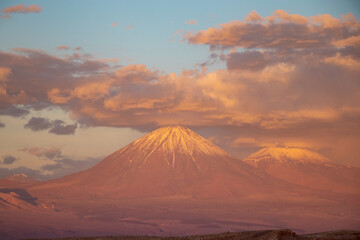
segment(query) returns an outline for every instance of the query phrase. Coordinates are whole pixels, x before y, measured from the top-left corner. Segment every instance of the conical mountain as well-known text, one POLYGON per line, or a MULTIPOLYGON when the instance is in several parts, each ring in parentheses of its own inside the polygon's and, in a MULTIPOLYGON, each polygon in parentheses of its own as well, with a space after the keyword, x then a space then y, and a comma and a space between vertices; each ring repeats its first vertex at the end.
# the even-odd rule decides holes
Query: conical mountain
POLYGON ((360 175, 360 169, 355 167, 347 166, 340 164, 334 162, 318 153, 306 149, 298 148, 264 148, 253 154, 243 160, 245 162, 261 171, 263 171, 275 178, 280 179, 289 183, 324 191, 353 193, 355 192, 359 193, 359 187, 360 181, 358 176, 360 175))
POLYGON ((259 191, 265 186, 267 181, 257 174, 254 168, 243 162, 238 160, 215 145, 189 129, 181 126, 171 126, 158 129, 150 133, 108 156, 101 162, 88 170, 45 183, 30 190, 38 193, 43 189, 48 193, 67 194, 88 193, 116 197, 137 197, 170 196, 176 195, 197 197, 221 197, 245 194, 255 191, 259 191))

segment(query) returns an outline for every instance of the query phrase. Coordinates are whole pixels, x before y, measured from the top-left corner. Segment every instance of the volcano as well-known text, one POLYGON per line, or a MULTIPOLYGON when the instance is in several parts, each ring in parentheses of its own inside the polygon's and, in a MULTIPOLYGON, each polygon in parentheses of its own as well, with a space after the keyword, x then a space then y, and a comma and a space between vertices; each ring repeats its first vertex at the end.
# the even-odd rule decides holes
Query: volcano
POLYGON ((97 195, 113 197, 144 197, 167 196, 212 197, 223 197, 247 195, 255 191, 262 191, 267 186, 269 181, 262 175, 258 174, 254 168, 243 162, 238 160, 209 141, 184 126, 170 126, 157 129, 132 143, 108 156, 101 162, 88 170, 70 175, 60 179, 47 182, 31 189, 32 192, 49 194, 76 197, 92 195, 97 195))
POLYGON ((303 149, 283 149, 279 148, 265 149, 253 154, 242 162, 186 127, 177 126, 159 128, 110 155, 90 169, 53 180, 22 185, 6 186, 0 190, 1 239, 16 239, 34 237, 96 236, 125 234, 130 235, 182 235, 265 229, 279 229, 290 228, 300 232, 329 231, 336 227, 340 229, 358 229, 360 222, 359 218, 358 169, 339 165, 319 154, 303 149))
POLYGON ((267 173, 273 177, 283 180, 290 183, 318 190, 336 192, 349 193, 360 192, 358 187, 360 184, 359 174, 360 170, 355 167, 339 164, 332 161, 318 153, 306 149, 296 148, 264 148, 244 159, 243 161, 258 169, 267 173))

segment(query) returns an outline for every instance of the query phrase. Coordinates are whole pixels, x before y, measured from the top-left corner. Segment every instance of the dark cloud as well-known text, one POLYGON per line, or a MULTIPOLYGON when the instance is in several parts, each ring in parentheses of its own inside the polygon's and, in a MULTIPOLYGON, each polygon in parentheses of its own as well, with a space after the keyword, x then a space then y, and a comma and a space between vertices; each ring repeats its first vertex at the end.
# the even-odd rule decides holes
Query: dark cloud
POLYGON ((49 129, 49 133, 53 133, 59 135, 65 135, 74 134, 76 129, 77 129, 77 124, 72 124, 66 125, 64 121, 60 120, 58 120, 50 121, 49 119, 38 117, 32 117, 24 126, 24 128, 29 128, 34 131, 39 131, 49 129))
POLYGON ((47 119, 39 117, 32 117, 24 126, 24 128, 29 128, 33 131, 39 131, 51 128, 52 126, 52 122, 47 119))
POLYGON ((53 133, 59 135, 65 135, 74 134, 76 129, 77 129, 77 125, 76 123, 74 124, 65 125, 63 121, 59 120, 56 120, 52 122, 52 128, 48 131, 51 133, 53 133))
POLYGON ((27 110, 13 105, 8 107, 5 109, 1 109, 1 102, 0 105, 0 115, 5 115, 15 117, 19 117, 24 116, 30 113, 29 112, 28 110, 27 110))
POLYGON ((11 155, 5 155, 7 156, 3 157, 3 159, 2 163, 5 164, 11 164, 17 160, 17 158, 16 158, 11 155))

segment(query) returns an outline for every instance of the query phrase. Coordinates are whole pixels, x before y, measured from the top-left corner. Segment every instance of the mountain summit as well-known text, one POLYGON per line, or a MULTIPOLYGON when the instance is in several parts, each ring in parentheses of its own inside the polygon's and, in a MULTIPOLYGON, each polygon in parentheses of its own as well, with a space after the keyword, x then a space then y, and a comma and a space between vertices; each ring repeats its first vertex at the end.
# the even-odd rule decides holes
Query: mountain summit
POLYGON ((168 196, 179 195, 183 196, 218 197, 247 194, 253 191, 260 191, 266 182, 262 176, 257 175, 255 170, 247 164, 234 158, 223 150, 204 138, 187 128, 180 126, 170 126, 157 129, 110 155, 101 162, 88 170, 70 175, 64 177, 33 188, 34 191, 46 190, 48 192, 56 192, 60 194, 83 192, 94 194, 108 195, 122 197, 135 197, 168 196))
MULTIPOLYGON (((176 152, 191 155, 191 156, 200 154, 209 155, 216 155, 229 156, 229 154, 212 143, 189 129, 182 126, 176 125, 172 126, 160 128, 141 138, 134 142, 134 145, 140 150, 150 150, 150 156, 153 151, 160 149, 166 153, 176 152)), ((147 157, 143 160, 146 161, 147 157)), ((175 163, 173 161, 173 166, 175 163)))
POLYGON ((285 163, 302 164, 320 164, 331 165, 334 163, 325 157, 315 152, 306 149, 298 148, 280 148, 270 147, 268 148, 264 148, 255 153, 252 154, 244 160, 246 162, 256 167, 267 164, 271 162, 285 163))

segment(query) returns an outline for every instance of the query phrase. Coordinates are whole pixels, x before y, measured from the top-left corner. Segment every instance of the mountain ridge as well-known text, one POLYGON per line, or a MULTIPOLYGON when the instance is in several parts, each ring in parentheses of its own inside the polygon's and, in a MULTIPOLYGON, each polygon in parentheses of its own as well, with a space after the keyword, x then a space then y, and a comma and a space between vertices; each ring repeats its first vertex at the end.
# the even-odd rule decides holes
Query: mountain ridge
POLYGON ((50 181, 30 189, 34 191, 45 189, 51 191, 64 187, 68 188, 65 192, 73 186, 79 191, 96 192, 101 194, 116 195, 123 197, 183 195, 222 197, 253 192, 267 185, 265 177, 257 174, 253 167, 237 159, 212 143, 189 129, 182 126, 171 126, 157 129, 111 154, 102 161, 88 170, 66 176, 60 179, 50 181))

